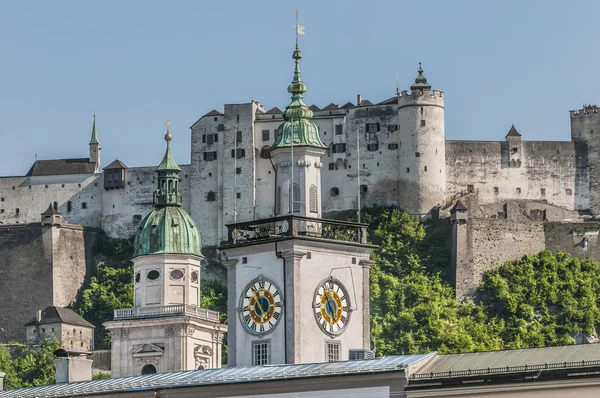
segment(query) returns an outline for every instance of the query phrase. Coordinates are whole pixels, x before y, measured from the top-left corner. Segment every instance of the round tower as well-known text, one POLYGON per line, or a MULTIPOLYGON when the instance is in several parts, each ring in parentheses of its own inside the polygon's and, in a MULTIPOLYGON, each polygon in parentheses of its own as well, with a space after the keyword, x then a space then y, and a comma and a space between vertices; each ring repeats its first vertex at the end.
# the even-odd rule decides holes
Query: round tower
POLYGON ((443 92, 438 90, 432 90, 419 63, 418 75, 409 91, 403 91, 398 94, 398 114, 401 154, 399 160, 399 206, 411 214, 427 214, 433 209, 444 204, 446 187, 445 151, 444 112, 444 99, 443 92))

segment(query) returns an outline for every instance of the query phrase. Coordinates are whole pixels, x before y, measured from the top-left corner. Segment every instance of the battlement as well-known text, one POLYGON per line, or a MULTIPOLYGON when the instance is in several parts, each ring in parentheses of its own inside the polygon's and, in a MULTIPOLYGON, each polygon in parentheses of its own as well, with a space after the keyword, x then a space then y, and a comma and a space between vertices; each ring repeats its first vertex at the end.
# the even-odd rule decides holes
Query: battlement
POLYGON ((591 104, 589 105, 584 105, 582 109, 576 110, 570 110, 570 116, 573 117, 582 116, 590 114, 598 114, 600 110, 599 106, 595 104, 591 104))
POLYGON ((400 107, 407 106, 412 106, 418 104, 428 104, 435 105, 443 107, 444 103, 444 92, 439 90, 425 91, 414 91, 404 90, 397 94, 398 98, 398 104, 400 107))

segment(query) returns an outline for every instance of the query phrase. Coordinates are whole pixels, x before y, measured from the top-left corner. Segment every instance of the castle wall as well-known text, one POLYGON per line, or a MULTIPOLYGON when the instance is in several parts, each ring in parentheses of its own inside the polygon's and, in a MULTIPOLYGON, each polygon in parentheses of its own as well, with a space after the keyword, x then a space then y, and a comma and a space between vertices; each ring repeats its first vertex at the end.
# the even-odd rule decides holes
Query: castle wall
POLYGON ((544 200, 551 204, 570 209, 586 209, 589 205, 588 201, 589 193, 588 188, 587 159, 580 155, 582 145, 572 142, 547 142, 521 141, 509 147, 509 142, 446 141, 447 198, 460 196, 461 192, 477 191, 480 204, 499 202, 514 199, 544 200), (518 158, 510 155, 515 152, 519 154, 518 158))
POLYGON ((38 224, 8 225, 0 226, 0 292, 2 292, 2 311, 0 311, 0 342, 15 341, 24 342, 26 338, 24 324, 34 318, 37 310, 43 309, 50 305, 65 306, 74 301, 86 275, 95 268, 91 254, 96 232, 76 226, 43 227, 38 224))
POLYGON ((100 227, 102 219, 102 174, 79 174, 77 175, 39 176, 25 177, 0 177, 0 224, 22 224, 39 222, 41 213, 47 209, 50 203, 57 202, 58 211, 63 213, 63 218, 71 223, 95 227, 100 227))

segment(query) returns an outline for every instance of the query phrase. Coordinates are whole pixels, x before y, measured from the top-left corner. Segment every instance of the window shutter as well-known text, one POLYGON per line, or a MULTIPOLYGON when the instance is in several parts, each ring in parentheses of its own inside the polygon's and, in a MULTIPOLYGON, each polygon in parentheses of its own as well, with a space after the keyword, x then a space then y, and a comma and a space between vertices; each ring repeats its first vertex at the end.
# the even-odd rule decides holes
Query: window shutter
POLYGON ((203 160, 206 161, 207 159, 207 152, 204 152, 203 155, 203 160))
POLYGON ((235 155, 235 149, 232 149, 231 152, 231 156, 232 158, 235 157, 236 153, 235 155))
POLYGON ((378 121, 377 126, 377 131, 380 131, 380 124, 378 121))
POLYGON ((214 142, 218 142, 218 134, 215 134, 214 137, 214 142))

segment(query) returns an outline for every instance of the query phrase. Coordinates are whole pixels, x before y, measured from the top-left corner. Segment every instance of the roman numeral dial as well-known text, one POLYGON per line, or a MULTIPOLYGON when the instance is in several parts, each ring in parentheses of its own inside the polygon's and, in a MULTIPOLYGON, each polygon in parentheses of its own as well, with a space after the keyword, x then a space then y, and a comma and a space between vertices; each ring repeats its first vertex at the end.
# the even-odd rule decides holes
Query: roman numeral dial
POLYGON ((242 310, 240 313, 241 319, 245 326, 247 331, 251 333, 261 335, 269 333, 277 324, 281 316, 283 306, 280 292, 276 285, 271 281, 264 279, 251 282, 246 288, 241 298, 242 310))
POLYGON ((312 307, 314 311, 315 319, 318 325, 325 334, 333 336, 342 334, 349 323, 351 315, 349 296, 345 286, 337 279, 330 277, 319 284, 315 291, 312 307))

